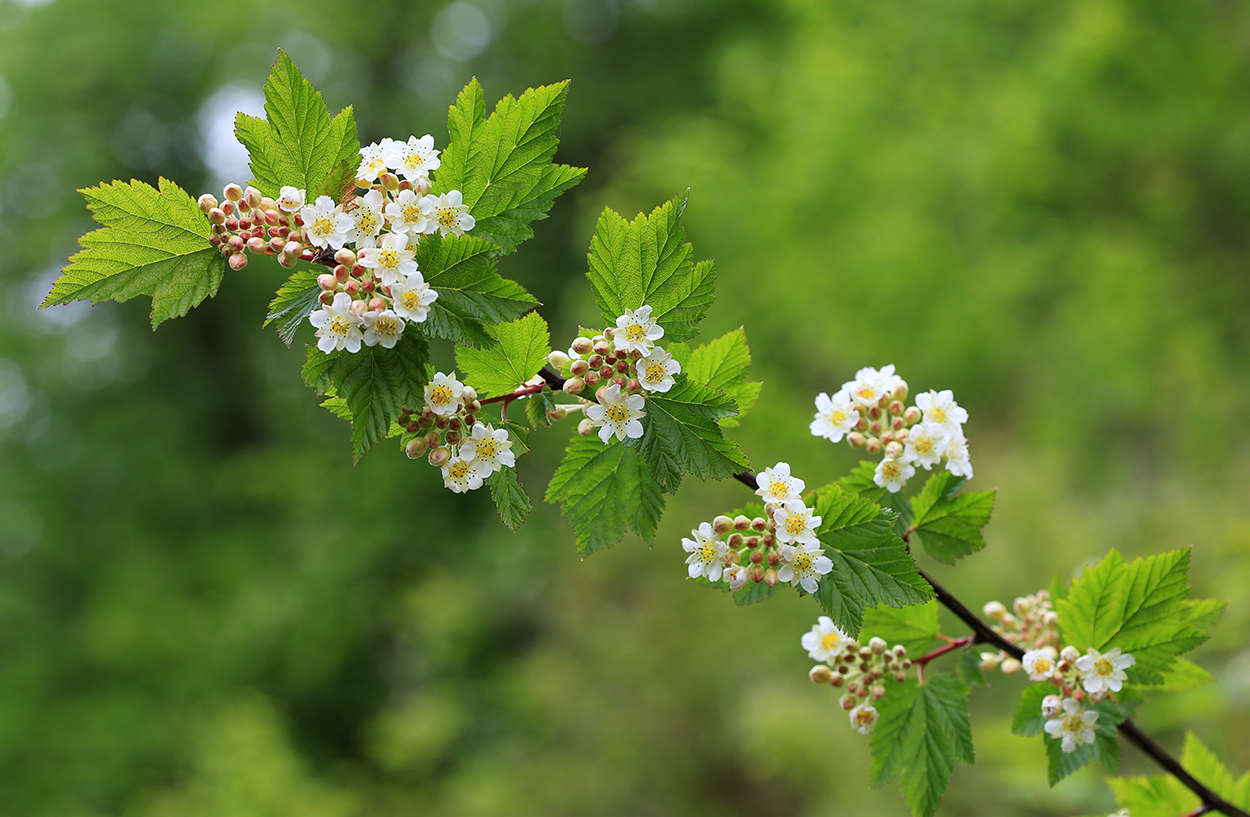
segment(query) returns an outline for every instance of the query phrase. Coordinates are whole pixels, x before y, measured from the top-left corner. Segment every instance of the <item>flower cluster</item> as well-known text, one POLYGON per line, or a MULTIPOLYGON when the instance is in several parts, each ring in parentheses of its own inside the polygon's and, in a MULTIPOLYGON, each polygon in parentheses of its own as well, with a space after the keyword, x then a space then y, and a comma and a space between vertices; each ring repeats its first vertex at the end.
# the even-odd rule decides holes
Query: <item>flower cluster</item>
POLYGON ((282 207, 282 202, 262 195, 260 191, 250 186, 246 188, 234 183, 225 185, 221 201, 208 192, 198 198, 198 206, 210 223, 212 232, 209 241, 227 259, 232 269, 241 271, 248 263, 247 252, 275 257, 282 266, 289 268, 294 266, 297 260, 312 260, 315 252, 302 243, 301 224, 297 224, 297 216, 282 207))
POLYGON ((956 404, 951 391, 931 391, 917 395, 913 406, 905 406, 909 386, 895 373, 893 364, 879 369, 863 368, 835 394, 820 393, 815 400, 817 411, 810 425, 811 433, 836 443, 846 439, 853 447, 866 449, 870 454, 885 453, 874 474, 874 482, 892 492, 898 492, 914 474, 918 465, 927 470, 945 461, 947 471, 969 479, 973 474, 962 426, 967 421, 967 412, 956 404))
POLYGON ((439 372, 432 377, 424 390, 424 406, 419 414, 404 408, 402 412, 407 421, 405 431, 412 436, 405 446, 407 455, 414 459, 427 454, 429 463, 441 469, 445 486, 457 494, 480 488, 491 474, 504 468, 515 466, 515 453, 511 450, 513 443, 507 431, 479 421, 475 415, 482 408, 474 390, 456 379, 456 375, 439 372))
POLYGON ((906 672, 913 665, 901 644, 889 649, 886 641, 878 637, 871 638, 865 647, 848 637, 826 616, 821 616, 811 630, 802 636, 800 643, 814 661, 821 661, 808 672, 812 683, 826 684, 847 690, 840 700, 841 707, 847 711, 852 728, 863 734, 869 734, 875 727, 880 714, 871 702, 879 700, 887 693, 885 683, 906 681, 906 672))

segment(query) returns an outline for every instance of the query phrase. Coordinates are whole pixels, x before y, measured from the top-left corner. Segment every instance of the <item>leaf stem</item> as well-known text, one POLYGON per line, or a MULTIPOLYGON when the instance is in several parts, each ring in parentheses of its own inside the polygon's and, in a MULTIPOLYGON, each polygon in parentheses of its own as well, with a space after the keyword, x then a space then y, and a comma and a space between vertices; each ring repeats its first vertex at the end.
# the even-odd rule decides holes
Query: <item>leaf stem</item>
POLYGON ((969 635, 963 637, 951 640, 946 644, 921 657, 912 660, 913 665, 917 665, 922 668, 931 661, 943 655, 973 643, 977 640, 975 635, 969 635))

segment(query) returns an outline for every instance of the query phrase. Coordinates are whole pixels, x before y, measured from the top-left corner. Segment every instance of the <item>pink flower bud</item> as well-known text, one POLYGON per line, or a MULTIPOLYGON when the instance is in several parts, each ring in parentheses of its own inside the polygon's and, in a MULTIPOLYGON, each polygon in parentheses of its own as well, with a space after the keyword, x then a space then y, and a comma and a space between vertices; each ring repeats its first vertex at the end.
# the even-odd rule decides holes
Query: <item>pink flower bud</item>
POLYGON ((353 300, 350 307, 351 312, 358 317, 362 317, 367 310, 366 303, 362 300, 353 300))
POLYGON ((318 286, 324 290, 329 291, 336 291, 338 282, 333 274, 320 274, 317 279, 318 286))
POLYGON ((215 225, 224 225, 226 218, 225 212, 220 207, 212 207, 207 214, 208 220, 215 225))
POLYGON ((212 209, 217 207, 218 203, 217 199, 209 193, 205 193, 198 198, 197 203, 202 212, 208 214, 212 209))
POLYGON ((227 200, 221 203, 220 208, 226 216, 232 216, 235 212, 235 206, 233 202, 227 200))
POLYGON ((427 450, 427 444, 423 438, 418 437, 409 441, 405 447, 405 453, 411 459, 416 459, 424 455, 427 450))
POLYGON ((587 386, 594 387, 600 384, 601 378, 597 371, 590 371, 585 376, 584 381, 587 386))
POLYGON ((267 246, 265 241, 258 237, 253 237, 247 240, 246 246, 252 253, 264 254, 267 246))
POLYGON ((588 418, 583 418, 579 423, 577 430, 580 436, 587 437, 593 435, 595 432, 595 428, 593 422, 588 418))
POLYGON ((356 254, 348 248, 345 247, 340 249, 335 253, 334 260, 339 264, 348 267, 355 265, 357 260, 356 254))
POLYGON ((282 247, 282 253, 294 257, 299 256, 303 246, 296 241, 289 241, 282 247))
POLYGON ((557 406, 557 407, 547 412, 549 418, 553 421, 561 421, 567 417, 567 409, 561 406, 557 406))
POLYGON ((580 377, 573 377, 566 381, 563 386, 564 393, 571 395, 576 395, 581 393, 586 387, 586 381, 580 377))
POLYGON ((428 458, 429 463, 434 466, 439 467, 446 464, 450 460, 451 454, 450 449, 445 446, 440 446, 430 451, 428 458))
POLYGON ((379 297, 373 297, 368 303, 368 307, 369 311, 381 311, 386 309, 386 304, 385 300, 379 297))
POLYGON ((573 341, 572 348, 577 354, 585 356, 593 350, 593 344, 591 340, 580 336, 573 341))
POLYGON ((777 570, 770 568, 764 572, 764 583, 770 587, 776 587, 779 582, 779 578, 777 570))
POLYGON ((387 191, 397 191, 399 188, 399 178, 393 173, 388 171, 381 174, 380 175, 378 180, 387 191))
POLYGON ((589 364, 584 360, 576 360, 571 362, 570 367, 570 372, 575 376, 580 376, 585 375, 588 370, 589 372, 589 364))
POLYGON ((319 300, 322 304, 327 306, 332 304, 335 293, 324 291, 319 295, 319 300))
POLYGON ((613 347, 609 345, 606 341, 599 341, 594 344, 593 350, 598 356, 605 357, 611 353, 613 347))
POLYGON ((346 267, 342 265, 337 265, 333 270, 333 274, 336 280, 340 282, 346 282, 350 275, 350 270, 346 267))
POLYGON ((241 252, 237 252, 229 257, 228 262, 231 268, 237 271, 246 267, 248 260, 247 256, 241 252))
POLYGON ((244 190, 240 185, 233 183, 226 185, 223 191, 224 197, 231 202, 239 202, 243 197, 244 190))
POLYGON ((419 196, 423 196, 428 194, 431 188, 431 183, 428 177, 419 177, 412 185, 413 191, 419 196))

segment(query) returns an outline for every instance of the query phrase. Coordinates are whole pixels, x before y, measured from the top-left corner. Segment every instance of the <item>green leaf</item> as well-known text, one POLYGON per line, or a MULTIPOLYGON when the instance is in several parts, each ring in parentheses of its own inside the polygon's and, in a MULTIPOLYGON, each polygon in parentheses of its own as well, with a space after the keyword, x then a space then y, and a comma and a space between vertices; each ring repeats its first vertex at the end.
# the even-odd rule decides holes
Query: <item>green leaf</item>
POLYGON ((967 702, 969 687, 948 673, 930 676, 923 685, 895 685, 877 705, 881 717, 869 743, 873 758, 871 781, 874 787, 898 777, 904 798, 915 817, 931 817, 947 787, 957 761, 964 765, 973 765, 974 756, 967 702))
POLYGON ((1045 697, 1058 692, 1054 687, 1046 683, 1033 683, 1026 687, 1017 706, 1012 725, 1012 734, 1024 737, 1032 737, 1044 734, 1045 719, 1042 713, 1042 702, 1045 697))
POLYGON ((933 597, 932 588, 920 575, 906 547, 894 530, 895 515, 867 499, 845 491, 835 483, 818 492, 813 508, 822 521, 816 533, 834 569, 822 577, 816 597, 824 610, 848 636, 855 637, 860 631, 865 609, 883 604, 893 607, 904 607, 926 602, 933 597))
POLYGON ((958 559, 986 547, 980 530, 988 523, 994 506, 995 490, 958 494, 958 490, 965 480, 946 471, 941 471, 931 475, 920 494, 911 499, 914 533, 931 556, 942 563, 953 564, 958 559))
POLYGON ((924 655, 940 631, 936 601, 930 601, 923 604, 895 607, 884 604, 869 608, 864 613, 862 631, 865 637, 877 636, 883 638, 892 646, 900 644, 906 648, 909 657, 913 658, 924 655))
POLYGON ((352 412, 345 399, 337 396, 332 396, 324 400, 320 405, 328 410, 336 416, 350 422, 352 418, 352 412))
POLYGON ((265 85, 265 108, 267 120, 240 113, 236 118, 236 137, 248 149, 254 185, 265 195, 276 198, 282 186, 293 186, 305 191, 310 202, 322 193, 336 197, 333 188, 346 188, 341 165, 347 162, 352 176, 359 163, 357 136, 353 113, 350 106, 331 119, 322 97, 302 75, 288 55, 280 51, 265 85))
POLYGON ((959 678, 971 686, 989 687, 989 683, 981 666, 981 659, 974 643, 962 650, 956 669, 956 673, 959 678))
POLYGON ((482 88, 474 78, 460 94, 449 112, 449 144, 443 153, 432 193, 443 193, 458 188, 476 221, 472 235, 488 240, 508 254, 533 233, 529 223, 545 217, 556 197, 576 184, 586 174, 584 169, 550 163, 558 144, 557 132, 567 93, 568 81, 528 90, 517 99, 509 95, 500 100, 490 118, 485 118, 482 88))
POLYGON ((672 344, 666 348, 680 364, 692 381, 718 389, 734 400, 738 408, 738 415, 724 418, 719 421, 722 427, 738 427, 742 418, 753 405, 758 397, 762 384, 746 380, 750 367, 751 357, 743 328, 739 328, 692 351, 684 344, 672 344))
POLYGON ((648 541, 652 538, 663 510, 664 500, 662 491, 636 452, 618 443, 604 445, 597 436, 585 437, 577 436, 570 442, 563 461, 553 476, 546 494, 546 502, 561 505, 562 513, 574 527, 578 549, 584 556, 611 545, 631 529, 648 541))
POLYGON ((606 325, 613 326, 625 310, 647 305, 652 306, 652 315, 665 330, 665 343, 688 340, 697 334, 696 326, 714 299, 714 277, 712 261, 692 262, 692 246, 684 241, 684 229, 679 222, 688 195, 684 193, 658 207, 649 215, 640 214, 631 222, 607 208, 601 216, 590 248, 588 276, 606 325))
POLYGON ((862 461, 847 475, 837 482, 845 491, 856 494, 896 513, 895 531, 901 536, 906 532, 910 525, 912 517, 911 504, 901 491, 892 493, 885 488, 877 486, 874 481, 875 463, 862 461))
POLYGON ((535 312, 514 321, 487 327, 487 331, 497 342, 489 347, 460 347, 456 354, 457 365, 465 375, 465 379, 483 398, 510 394, 536 375, 545 363, 550 352, 550 338, 545 320, 535 312))
POLYGON ((519 284, 501 277, 496 270, 495 247, 486 240, 469 235, 445 238, 434 234, 423 236, 416 249, 416 260, 429 286, 439 293, 422 328, 430 335, 465 344, 488 346, 496 342, 485 329, 484 324, 502 323, 516 319, 538 304, 537 300, 519 284))
POLYGON ((1067 598, 1056 602, 1063 639, 1083 651, 1091 647, 1104 652, 1116 646, 1135 657, 1137 663, 1128 671, 1130 680, 1139 683, 1158 683, 1177 657, 1194 649, 1207 635, 1191 623, 1193 604, 1187 600, 1188 588, 1189 549, 1183 549, 1127 563, 1114 548, 1102 561, 1086 570, 1072 583, 1067 598))
MULTIPOLYGON (((1130 809, 1134 817, 1171 817, 1192 812, 1200 806, 1200 799, 1170 774, 1149 777, 1109 778, 1107 782, 1115 793, 1118 805, 1130 809)), ((1191 732, 1187 735, 1181 757, 1181 765, 1196 778, 1229 803, 1244 810, 1250 809, 1250 772, 1236 779, 1220 760, 1191 732)))
POLYGON ((643 436, 629 445, 637 448, 659 485, 670 493, 675 493, 684 474, 689 473, 703 479, 723 479, 751 469, 749 462, 735 443, 725 438, 717 421, 737 414, 737 406, 720 390, 698 384, 680 374, 669 392, 648 395, 645 406, 646 415, 642 420, 643 436))
POLYGON ((421 405, 427 379, 428 345, 419 331, 410 327, 393 349, 364 346, 355 354, 340 350, 327 355, 312 345, 308 347, 307 360, 303 372, 305 382, 322 393, 331 393, 344 400, 351 413, 354 462, 358 462, 370 448, 389 435, 393 421, 399 416, 401 407, 421 405))
MULTIPOLYGON (((1087 707, 1100 713, 1095 726, 1095 743, 1083 744, 1071 752, 1063 752, 1061 740, 1044 736, 1049 763, 1048 781, 1052 787, 1065 777, 1096 760, 1113 773, 1118 766, 1120 757, 1116 726, 1126 718, 1128 713, 1126 707, 1109 700, 1087 707)), ((1038 710, 1040 715, 1040 699, 1037 700, 1038 710)))
POLYGON ((323 291, 317 283, 318 273, 312 270, 301 269, 294 272, 278 290, 274 299, 269 306, 269 312, 263 325, 267 326, 275 322, 279 336, 289 348, 292 344, 295 334, 299 327, 312 311, 318 307, 320 295, 323 291))
POLYGON ((160 177, 159 190, 139 181, 107 183, 81 191, 99 228, 78 239, 84 249, 72 256, 40 308, 87 299, 96 304, 106 300, 125 301, 142 294, 152 297, 151 321, 154 329, 166 319, 184 316, 190 309, 216 293, 227 263, 209 241, 212 229, 195 201, 173 182, 160 177))
POLYGON ((532 503, 519 481, 515 469, 506 467, 493 473, 486 481, 501 519, 508 528, 516 532, 532 510, 532 503))
POLYGON ((526 398, 525 403, 526 415, 531 427, 535 429, 550 426, 553 422, 548 413, 556 407, 556 402, 552 393, 548 389, 526 398))
POLYGON ((1156 690, 1163 692, 1182 692, 1200 688, 1215 682, 1215 677, 1206 669, 1184 658, 1178 658, 1171 668, 1164 673, 1162 683, 1156 690))

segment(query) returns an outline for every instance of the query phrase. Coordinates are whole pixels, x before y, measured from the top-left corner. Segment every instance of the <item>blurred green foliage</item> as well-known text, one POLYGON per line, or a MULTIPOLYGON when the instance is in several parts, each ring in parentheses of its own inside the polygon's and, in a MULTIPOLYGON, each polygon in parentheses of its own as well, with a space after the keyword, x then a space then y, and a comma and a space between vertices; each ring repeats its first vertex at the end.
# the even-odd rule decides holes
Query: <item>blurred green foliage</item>
MULTIPOLYGON (((759 466, 786 459, 813 486, 842 475, 855 458, 806 434, 815 392, 834 389, 860 366, 894 363, 915 389, 951 388, 968 411, 977 488, 1001 488, 986 550, 937 575, 970 603, 1025 594, 1117 547, 1130 556, 1193 544, 1195 595, 1232 599, 1212 643, 1197 655, 1220 685, 1151 703, 1142 720, 1174 747, 1189 725, 1235 769, 1250 767, 1250 495, 1247 230, 1250 213, 1250 12, 1241 3, 999 0, 463 0, 437 4, 260 0, 241 6, 135 0, 0 1, 0 369, 0 811, 7 815, 547 815, 904 813, 896 791, 868 789, 867 742, 851 731, 830 692, 810 685, 798 640, 817 608, 787 595, 742 611, 686 583, 676 542, 686 529, 745 498, 735 483, 683 486, 651 551, 634 540, 579 562, 567 526, 545 507, 516 535, 495 520, 488 496, 447 497, 433 469, 384 448, 352 468, 346 426, 323 411, 298 379, 301 356, 258 327, 281 270, 258 262, 227 278, 218 297, 152 335, 142 303, 32 311, 90 223, 75 189, 111 179, 170 177, 194 194, 227 181, 229 125, 236 108, 254 106, 278 46, 288 51, 336 109, 354 103, 363 140, 430 132, 445 142, 445 108, 472 74, 492 97, 572 77, 559 160, 591 171, 503 270, 539 296, 557 342, 595 315, 583 256, 601 206, 635 213, 692 187, 686 223, 699 257, 716 257, 719 288, 704 337, 745 325, 764 393, 736 437, 759 466)), ((1007 734, 1017 680, 999 678, 973 698, 978 767, 956 771, 943 813, 1028 814, 1110 811, 1108 791, 1089 770, 1047 793, 1042 747, 1007 734)), ((520 477, 536 495, 558 461, 563 430, 534 435, 520 477)), ((1126 773, 1150 769, 1126 749, 1126 773)))

